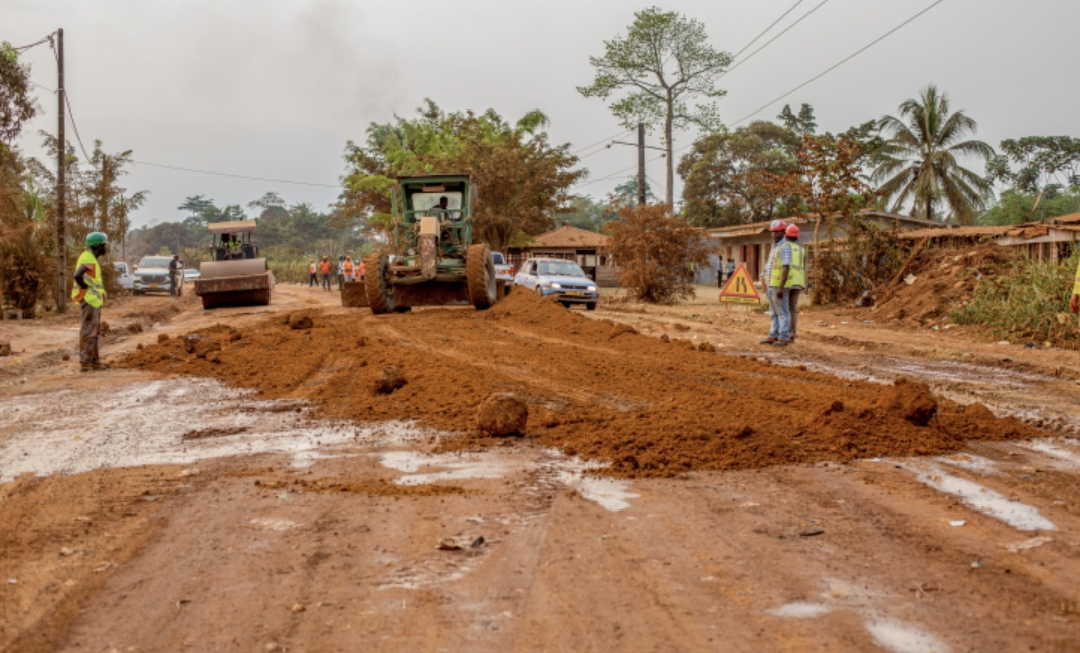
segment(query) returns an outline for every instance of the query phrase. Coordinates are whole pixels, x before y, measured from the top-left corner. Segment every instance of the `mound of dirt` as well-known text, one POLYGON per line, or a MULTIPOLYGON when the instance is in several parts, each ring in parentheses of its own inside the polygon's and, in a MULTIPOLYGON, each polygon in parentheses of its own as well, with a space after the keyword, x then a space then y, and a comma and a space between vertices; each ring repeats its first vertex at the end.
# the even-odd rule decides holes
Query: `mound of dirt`
POLYGON ((477 416, 477 426, 480 431, 487 434, 497 436, 526 433, 528 420, 528 404, 512 393, 497 393, 487 397, 480 405, 477 416))
POLYGON ((1010 264, 1018 260, 1019 255, 1009 249, 992 244, 966 249, 925 249, 918 251, 884 289, 875 306, 869 310, 880 320, 896 321, 916 326, 926 325, 939 320, 956 308, 965 305, 972 297, 979 279, 1007 272, 1010 264))
POLYGON ((528 440, 609 464, 607 474, 632 477, 663 477, 694 470, 738 469, 881 456, 936 455, 960 449, 968 439, 1036 438, 1042 433, 1012 419, 1002 419, 932 396, 917 384, 879 385, 697 349, 692 343, 667 344, 657 338, 626 333, 612 339, 612 326, 526 292, 514 292, 486 312, 463 308, 429 309, 375 317, 363 310, 345 315, 318 314, 311 329, 293 330, 280 317, 243 329, 238 341, 229 327, 215 327, 133 351, 120 365, 165 373, 215 377, 230 385, 255 389, 261 397, 310 400, 323 416, 366 422, 414 418, 422 425, 461 433, 462 448, 484 440, 474 437, 480 403, 491 394, 510 392, 525 400, 536 419, 529 421, 528 440), (372 391, 388 366, 396 367, 409 382, 387 395, 372 391), (218 365, 198 356, 198 349, 209 351, 208 341, 217 345, 218 365), (193 340, 201 345, 186 351, 185 344, 193 340))

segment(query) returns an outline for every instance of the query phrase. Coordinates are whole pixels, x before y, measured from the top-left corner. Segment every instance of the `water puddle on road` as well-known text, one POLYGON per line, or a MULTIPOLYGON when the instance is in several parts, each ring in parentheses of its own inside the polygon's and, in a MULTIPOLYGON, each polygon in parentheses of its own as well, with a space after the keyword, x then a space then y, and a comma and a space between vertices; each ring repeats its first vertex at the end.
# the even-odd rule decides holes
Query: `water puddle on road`
POLYGON ((362 426, 308 418, 306 407, 298 402, 257 400, 251 391, 230 388, 210 379, 175 379, 144 382, 123 387, 24 395, 5 399, 0 423, 0 482, 7 482, 24 473, 43 475, 84 472, 96 469, 159 464, 189 464, 208 458, 269 453, 297 454, 296 462, 301 465, 320 455, 315 451, 359 442, 394 443, 429 437, 430 432, 408 423, 393 422, 362 426))
POLYGON ((888 620, 872 620, 864 623, 864 627, 871 635, 877 645, 893 653, 947 653, 949 648, 932 635, 909 625, 900 622, 888 620))
POLYGON ((995 475, 1000 474, 996 467, 996 463, 989 459, 974 455, 961 453, 947 456, 942 456, 935 458, 936 461, 964 469, 971 472, 984 475, 995 475))
POLYGON ((385 466, 405 473, 394 483, 410 486, 471 479, 487 479, 502 478, 530 469, 539 469, 552 475, 565 486, 575 490, 583 497, 610 511, 621 511, 630 507, 629 500, 640 496, 628 491, 629 483, 623 480, 592 476, 590 472, 603 468, 601 464, 583 461, 579 458, 568 458, 551 448, 543 453, 547 459, 541 462, 497 451, 474 453, 425 454, 411 451, 392 451, 379 454, 380 462, 385 466))
POLYGON ((774 609, 766 610, 767 614, 779 617, 788 618, 815 618, 831 612, 831 608, 827 606, 819 604, 804 602, 792 602, 774 609))
POLYGON ((1051 457, 1059 464, 1064 463, 1066 467, 1073 469, 1080 469, 1080 452, 1076 451, 1072 451, 1061 445, 1066 445, 1079 446, 1080 442, 1072 439, 1062 438, 1059 444, 1055 444, 1050 441, 1042 440, 1036 440, 1024 443, 1018 443, 1017 446, 1042 453, 1051 457))
POLYGON ((936 466, 929 464, 907 463, 899 466, 914 473, 919 481, 935 489, 961 498, 962 503, 975 510, 999 520, 1018 530, 1026 531, 1041 530, 1056 530, 1056 526, 1040 514, 1036 508, 1010 499, 994 491, 968 480, 948 475, 936 466))

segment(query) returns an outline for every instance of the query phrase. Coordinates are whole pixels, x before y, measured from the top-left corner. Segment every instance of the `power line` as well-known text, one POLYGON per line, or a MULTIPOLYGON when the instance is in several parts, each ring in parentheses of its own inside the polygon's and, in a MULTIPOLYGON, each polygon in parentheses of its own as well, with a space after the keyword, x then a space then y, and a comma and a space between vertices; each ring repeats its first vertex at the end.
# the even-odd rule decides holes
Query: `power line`
POLYGON ((946 0, 938 0, 868 44, 824 71, 750 113, 732 124, 732 126, 737 125, 752 117, 772 105, 784 99, 828 74, 867 50, 931 10, 946 0))
POLYGON ((68 111, 68 117, 76 135, 80 148, 84 155, 86 161, 90 162, 91 158, 88 154, 81 140, 81 136, 77 127, 69 99, 69 94, 65 91, 63 94, 63 99, 68 111))
POLYGON ((47 87, 32 80, 28 80, 31 84, 51 93, 56 93, 56 89, 52 89, 47 87))
POLYGON ((622 136, 635 130, 633 129, 628 129, 600 140, 590 145, 580 148, 570 154, 574 155, 606 142, 622 136))
POLYGON ((731 72, 753 57, 781 37, 791 29, 826 4, 830 0, 823 0, 823 1, 796 20, 782 31, 746 57, 724 72, 723 76, 731 72))
POLYGON ((733 56, 732 59, 735 60, 758 40, 767 33, 780 22, 798 6, 805 0, 797 0, 793 6, 792 6, 764 30, 755 37, 733 56))
POLYGON ((46 42, 50 42, 55 32, 49 34, 38 41, 35 42, 28 45, 15 47, 13 49, 18 52, 22 52, 42 44, 46 42))
POLYGON ((275 179, 257 177, 212 171, 187 168, 143 161, 132 160, 131 162, 138 165, 144 165, 193 173, 241 179, 274 183, 331 188, 341 188, 341 185, 336 185, 275 179))

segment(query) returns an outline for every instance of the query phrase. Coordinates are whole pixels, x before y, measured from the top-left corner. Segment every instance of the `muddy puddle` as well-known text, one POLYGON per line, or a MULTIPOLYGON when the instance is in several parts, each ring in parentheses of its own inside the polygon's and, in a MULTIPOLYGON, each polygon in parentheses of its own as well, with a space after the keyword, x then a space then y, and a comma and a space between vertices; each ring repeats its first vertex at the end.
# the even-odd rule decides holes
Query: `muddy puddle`
POLYGON ((0 482, 10 481, 21 474, 77 473, 103 468, 161 464, 192 464, 208 458, 269 453, 294 454, 294 465, 302 468, 322 454, 318 451, 359 442, 401 443, 430 436, 430 432, 400 421, 361 426, 309 418, 305 404, 287 401, 260 401, 251 391, 229 388, 212 379, 186 379, 155 380, 116 388, 23 395, 5 400, 5 410, 0 413, 0 433, 6 434, 0 442, 0 482))

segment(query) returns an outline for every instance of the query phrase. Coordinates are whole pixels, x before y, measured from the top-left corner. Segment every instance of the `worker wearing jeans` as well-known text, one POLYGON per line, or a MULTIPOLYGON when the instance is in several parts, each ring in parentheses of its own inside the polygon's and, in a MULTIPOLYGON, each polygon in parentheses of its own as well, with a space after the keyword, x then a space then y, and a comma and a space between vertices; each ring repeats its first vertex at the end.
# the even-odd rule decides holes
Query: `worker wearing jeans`
POLYGON ((778 248, 783 240, 787 226, 783 220, 773 220, 770 226, 770 231, 773 238, 773 244, 766 261, 764 272, 762 277, 766 295, 770 308, 770 331, 768 337, 760 342, 763 344, 775 344, 781 339, 780 310, 777 304, 776 292, 777 288, 772 286, 773 280, 773 267, 778 248))

